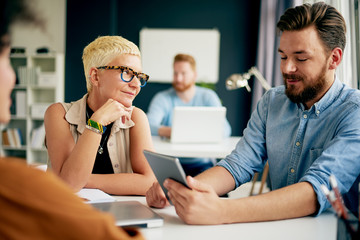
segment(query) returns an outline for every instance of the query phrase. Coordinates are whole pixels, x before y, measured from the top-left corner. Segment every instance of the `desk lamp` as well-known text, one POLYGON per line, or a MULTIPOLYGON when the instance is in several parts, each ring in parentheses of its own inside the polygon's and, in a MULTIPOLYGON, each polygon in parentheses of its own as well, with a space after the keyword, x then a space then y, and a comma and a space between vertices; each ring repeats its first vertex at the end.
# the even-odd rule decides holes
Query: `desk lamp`
MULTIPOLYGON (((225 83, 226 85, 227 90, 232 90, 244 87, 246 88, 248 92, 251 92, 251 88, 248 84, 248 80, 254 75, 260 82, 262 86, 265 90, 269 90, 271 87, 266 81, 265 79, 260 72, 256 67, 251 67, 248 71, 248 72, 241 74, 233 74, 229 77, 227 78, 225 83)), ((266 164, 263 171, 260 188, 258 194, 261 194, 265 185, 265 182, 268 174, 269 168, 269 166, 267 162, 266 164)), ((253 177, 251 190, 250 191, 250 196, 254 195, 254 187, 257 180, 259 176, 259 172, 256 172, 253 177)))
POLYGON ((265 90, 269 90, 271 87, 266 81, 265 79, 260 72, 256 67, 251 67, 248 72, 241 74, 233 74, 229 77, 227 79, 225 83, 226 85, 227 90, 232 90, 244 87, 246 88, 248 92, 251 92, 251 88, 248 84, 248 80, 254 75, 260 82, 262 86, 265 90))

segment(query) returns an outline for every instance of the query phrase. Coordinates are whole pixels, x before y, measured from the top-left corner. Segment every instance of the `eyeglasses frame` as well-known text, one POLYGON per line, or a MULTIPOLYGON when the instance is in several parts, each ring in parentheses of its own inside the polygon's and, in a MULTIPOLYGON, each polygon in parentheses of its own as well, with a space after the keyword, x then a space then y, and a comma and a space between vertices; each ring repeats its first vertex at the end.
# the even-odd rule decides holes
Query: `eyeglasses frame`
MULTIPOLYGON (((99 67, 95 67, 98 69, 112 70, 116 70, 120 69, 121 70, 121 74, 120 74, 122 81, 126 82, 128 83, 132 81, 135 75, 139 80, 139 75, 141 75, 141 74, 145 76, 145 83, 142 85, 139 86, 142 87, 146 86, 147 82, 149 79, 149 75, 146 74, 141 72, 137 72, 135 71, 131 68, 124 66, 101 66, 99 67), (123 72, 124 70, 128 70, 132 72, 133 74, 132 78, 129 80, 125 80, 123 77, 123 72)), ((141 81, 140 82, 141 84, 141 81)))

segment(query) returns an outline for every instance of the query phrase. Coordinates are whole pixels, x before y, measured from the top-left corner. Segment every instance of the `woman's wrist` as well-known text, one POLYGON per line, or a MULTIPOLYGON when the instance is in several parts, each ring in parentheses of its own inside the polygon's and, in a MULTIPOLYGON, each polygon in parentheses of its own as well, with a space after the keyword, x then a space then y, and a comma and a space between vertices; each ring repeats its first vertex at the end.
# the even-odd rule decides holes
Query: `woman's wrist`
POLYGON ((102 125, 103 126, 107 125, 103 119, 94 113, 89 119, 91 119, 91 120, 96 122, 102 125))
POLYGON ((106 127, 99 123, 91 119, 88 119, 88 121, 86 127, 87 128, 90 130, 100 134, 102 134, 106 131, 106 127))

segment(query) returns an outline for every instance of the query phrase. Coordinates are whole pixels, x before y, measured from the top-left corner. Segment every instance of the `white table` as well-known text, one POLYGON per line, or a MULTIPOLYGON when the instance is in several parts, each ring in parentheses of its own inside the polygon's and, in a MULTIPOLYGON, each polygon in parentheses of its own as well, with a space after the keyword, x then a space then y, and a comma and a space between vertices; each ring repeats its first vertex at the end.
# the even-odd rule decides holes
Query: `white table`
MULTIPOLYGON (((141 228, 140 230, 146 239, 152 240, 163 239, 169 240, 200 239, 214 240, 225 239, 250 239, 254 240, 261 239, 277 240, 281 239, 304 240, 302 239, 311 240, 335 240, 337 235, 337 220, 334 214, 330 212, 325 212, 317 217, 307 217, 287 220, 253 223, 245 223, 218 225, 187 225, 176 215, 174 207, 172 206, 162 209, 152 209, 164 218, 164 226, 156 228, 141 228)), ((146 205, 145 197, 117 196, 117 200, 122 201, 136 200, 146 205)))
POLYGON ((152 136, 155 151, 163 154, 170 155, 178 157, 191 157, 214 158, 223 158, 230 154, 235 147, 240 138, 241 137, 230 137, 225 139, 219 143, 210 143, 204 144, 200 143, 198 144, 190 143, 192 144, 180 143, 172 143, 168 140, 163 139, 158 136, 152 136))

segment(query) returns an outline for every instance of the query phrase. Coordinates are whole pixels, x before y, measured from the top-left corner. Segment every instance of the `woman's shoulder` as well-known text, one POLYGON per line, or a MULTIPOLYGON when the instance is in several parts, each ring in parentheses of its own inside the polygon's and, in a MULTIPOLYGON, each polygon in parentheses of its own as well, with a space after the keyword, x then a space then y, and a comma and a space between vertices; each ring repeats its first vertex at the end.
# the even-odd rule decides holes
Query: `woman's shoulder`
POLYGON ((147 125, 148 125, 148 119, 146 113, 141 109, 137 107, 133 107, 132 116, 131 114, 131 119, 134 124, 135 127, 136 125, 136 129, 141 128, 142 128, 147 125))
POLYGON ((146 117, 146 115, 144 111, 143 110, 139 108, 134 106, 132 112, 132 118, 134 117, 136 118, 138 118, 142 117, 140 118, 146 117))
POLYGON ((61 114, 65 114, 65 108, 63 104, 64 103, 57 102, 59 103, 54 103, 49 106, 46 111, 44 116, 46 119, 46 116, 53 115, 61 114))

